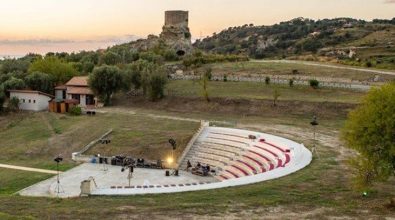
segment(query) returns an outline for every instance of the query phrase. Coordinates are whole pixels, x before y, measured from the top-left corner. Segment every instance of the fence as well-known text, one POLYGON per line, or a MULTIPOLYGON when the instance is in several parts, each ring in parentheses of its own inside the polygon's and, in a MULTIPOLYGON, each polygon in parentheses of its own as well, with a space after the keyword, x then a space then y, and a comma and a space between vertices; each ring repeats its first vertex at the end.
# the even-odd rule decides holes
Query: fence
MULTIPOLYGON (((365 90, 369 90, 371 87, 370 83, 364 83, 357 81, 345 80, 341 79, 338 81, 334 81, 334 79, 328 78, 322 78, 303 76, 295 77, 291 77, 287 75, 283 76, 266 75, 254 76, 230 76, 226 75, 226 80, 232 82, 254 82, 265 83, 267 77, 270 77, 270 84, 289 84, 289 82, 292 78, 294 85, 303 85, 308 86, 311 79, 315 79, 319 81, 320 87, 339 88, 350 89, 365 90)), ((177 75, 175 74, 170 76, 170 80, 200 80, 202 76, 188 75, 177 75)), ((223 81, 225 75, 216 75, 211 78, 212 81, 223 81)))

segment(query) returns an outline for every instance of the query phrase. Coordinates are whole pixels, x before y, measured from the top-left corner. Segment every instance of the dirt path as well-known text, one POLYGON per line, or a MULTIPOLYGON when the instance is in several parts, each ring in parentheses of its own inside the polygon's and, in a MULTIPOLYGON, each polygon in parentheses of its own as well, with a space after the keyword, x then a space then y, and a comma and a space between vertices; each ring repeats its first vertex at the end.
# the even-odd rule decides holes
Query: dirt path
POLYGON ((4 164, 0 164, 0 168, 4 168, 9 169, 19 170, 33 172, 43 173, 50 174, 57 174, 57 171, 41 169, 26 167, 10 165, 4 164))
POLYGON ((351 67, 336 65, 326 64, 322 64, 314 62, 303 61, 285 60, 253 60, 249 62, 274 63, 282 63, 299 64, 312 66, 327 67, 327 68, 342 69, 351 70, 365 72, 375 74, 382 74, 395 76, 395 72, 385 71, 372 69, 362 68, 351 67))

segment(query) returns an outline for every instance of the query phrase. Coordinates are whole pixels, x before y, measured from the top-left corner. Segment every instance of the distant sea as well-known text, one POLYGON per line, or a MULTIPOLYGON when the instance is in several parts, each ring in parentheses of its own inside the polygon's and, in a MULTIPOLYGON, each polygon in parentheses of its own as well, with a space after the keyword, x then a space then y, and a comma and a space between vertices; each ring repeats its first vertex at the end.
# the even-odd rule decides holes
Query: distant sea
POLYGON ((10 59, 15 58, 20 58, 24 56, 25 55, 6 55, 0 54, 0 60, 4 60, 6 58, 12 58, 10 59))

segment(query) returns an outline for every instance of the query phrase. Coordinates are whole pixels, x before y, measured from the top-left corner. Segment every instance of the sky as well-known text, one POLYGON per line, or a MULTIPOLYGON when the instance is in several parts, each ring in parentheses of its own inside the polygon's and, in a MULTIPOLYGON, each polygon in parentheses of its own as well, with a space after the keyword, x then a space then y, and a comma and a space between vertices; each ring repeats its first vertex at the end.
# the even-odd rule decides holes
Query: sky
POLYGON ((299 17, 315 19, 347 17, 369 20, 376 18, 389 19, 395 17, 395 0, 33 0, 1 0, 0 6, 1 10, 0 17, 0 56, 9 55, 14 56, 23 55, 29 52, 44 53, 51 51, 57 52, 64 51, 68 52, 97 49, 147 36, 149 34, 159 34, 164 23, 164 10, 188 10, 190 14, 189 25, 194 39, 204 37, 232 26, 237 26, 252 23, 256 25, 269 25, 299 17))

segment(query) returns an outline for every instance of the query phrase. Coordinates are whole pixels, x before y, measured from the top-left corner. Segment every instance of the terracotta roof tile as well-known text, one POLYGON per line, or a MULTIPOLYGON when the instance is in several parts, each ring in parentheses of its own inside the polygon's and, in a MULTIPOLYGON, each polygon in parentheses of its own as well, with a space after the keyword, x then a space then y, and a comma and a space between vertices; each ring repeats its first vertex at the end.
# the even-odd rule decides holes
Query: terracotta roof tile
POLYGON ((66 86, 88 86, 88 76, 76 76, 78 77, 74 77, 66 83, 66 86))
POLYGON ((70 94, 84 94, 93 95, 93 92, 87 87, 72 87, 68 86, 67 89, 67 93, 70 94))

